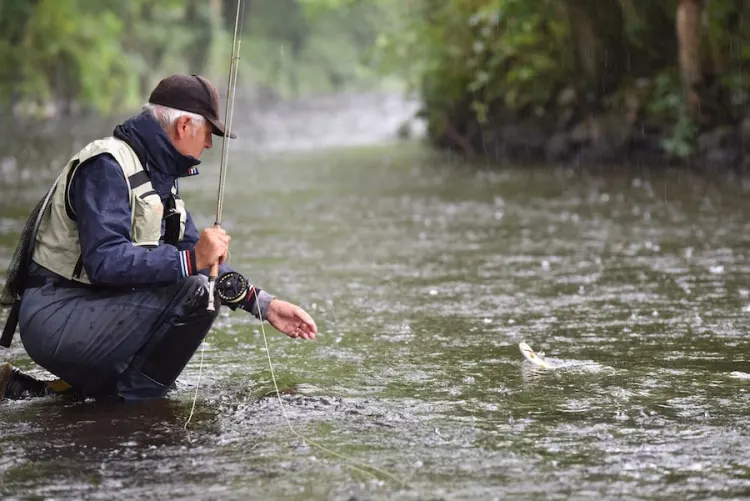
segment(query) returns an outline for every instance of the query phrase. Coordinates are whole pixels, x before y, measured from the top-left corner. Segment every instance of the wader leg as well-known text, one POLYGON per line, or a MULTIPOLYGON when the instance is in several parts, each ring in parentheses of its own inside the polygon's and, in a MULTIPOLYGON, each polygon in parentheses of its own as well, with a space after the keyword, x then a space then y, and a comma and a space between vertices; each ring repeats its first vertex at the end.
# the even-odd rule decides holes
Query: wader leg
POLYGON ((220 302, 218 296, 215 297, 216 310, 212 313, 206 310, 208 296, 206 276, 199 275, 185 280, 185 284, 176 297, 171 310, 167 312, 162 322, 156 326, 153 334, 143 348, 137 352, 132 362, 117 380, 117 394, 126 400, 133 400, 163 397, 183 370, 201 344, 218 314, 220 302))

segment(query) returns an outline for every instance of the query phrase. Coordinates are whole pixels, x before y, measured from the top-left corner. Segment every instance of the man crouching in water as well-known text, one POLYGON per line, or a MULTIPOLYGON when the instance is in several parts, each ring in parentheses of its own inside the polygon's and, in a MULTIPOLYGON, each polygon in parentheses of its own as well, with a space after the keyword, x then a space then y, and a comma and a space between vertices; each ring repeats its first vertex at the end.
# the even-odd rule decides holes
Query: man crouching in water
POLYGON ((18 322, 22 343, 32 359, 65 383, 40 381, 6 364, 0 367, 0 400, 46 395, 68 388, 89 397, 115 397, 130 400, 164 397, 207 335, 221 305, 244 309, 292 338, 314 339, 318 327, 302 308, 273 297, 224 264, 230 239, 222 228, 206 228, 199 234, 176 189, 177 178, 196 175, 201 153, 212 146, 212 134, 224 136, 225 126, 219 119, 219 96, 214 86, 202 76, 173 75, 158 83, 142 113, 116 127, 113 136, 91 142, 68 162, 50 193, 45 210, 40 213, 37 236, 21 242, 11 265, 2 303, 13 307, 0 345, 8 346, 18 322), (219 262, 219 284, 234 290, 221 295, 217 286, 214 311, 208 311, 208 269, 219 262), (23 261, 24 244, 35 242, 32 255, 23 261))

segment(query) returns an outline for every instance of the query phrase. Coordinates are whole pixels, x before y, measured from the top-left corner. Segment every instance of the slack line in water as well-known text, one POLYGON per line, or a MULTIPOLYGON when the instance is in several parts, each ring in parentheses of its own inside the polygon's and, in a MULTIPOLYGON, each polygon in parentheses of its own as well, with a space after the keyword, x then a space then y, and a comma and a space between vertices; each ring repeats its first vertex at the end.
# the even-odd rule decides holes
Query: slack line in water
MULTIPOLYGON (((220 228, 223 205, 224 190, 228 159, 228 141, 231 136, 234 99, 237 82, 238 63, 240 51, 243 10, 242 0, 237 0, 237 7, 227 90, 226 111, 226 132, 223 139, 219 178, 215 227, 220 228)), ((394 481, 402 486, 408 486, 407 482, 384 470, 359 461, 325 447, 302 434, 293 427, 288 417, 276 378, 263 322, 265 321, 261 313, 259 320, 268 363, 275 392, 283 418, 292 434, 304 442, 339 459, 346 465, 353 469, 375 477, 379 476, 394 481)), ((239 274, 227 281, 227 288, 219 286, 219 290, 231 290, 230 296, 232 302, 243 299, 247 293, 252 294, 254 289, 248 290, 248 284, 239 274), (239 285, 237 281, 244 282, 239 285)), ((208 311, 214 311, 214 290, 216 286, 218 277, 218 262, 211 267, 208 286, 208 311)), ((194 414, 203 368, 205 343, 201 343, 201 352, 198 379, 189 416, 184 426, 185 431, 194 414)))

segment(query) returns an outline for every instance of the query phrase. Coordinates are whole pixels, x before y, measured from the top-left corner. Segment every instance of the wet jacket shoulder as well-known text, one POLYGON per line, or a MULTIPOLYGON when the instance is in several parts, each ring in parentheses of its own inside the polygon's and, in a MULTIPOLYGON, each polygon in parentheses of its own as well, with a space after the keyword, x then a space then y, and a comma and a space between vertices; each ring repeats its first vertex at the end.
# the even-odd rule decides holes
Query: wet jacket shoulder
MULTIPOLYGON (((172 284, 197 273, 194 249, 199 234, 188 211, 183 239, 177 246, 163 245, 153 248, 134 246, 130 239, 131 216, 127 182, 120 167, 112 156, 103 154, 89 160, 80 166, 71 182, 69 194, 77 222, 83 265, 92 283, 107 286, 172 284)), ((152 184, 164 203, 168 200, 172 188, 178 178, 197 174, 198 159, 178 153, 162 127, 146 112, 123 123, 115 129, 114 136, 128 143, 138 156, 148 173, 152 184)), ((259 297, 262 315, 272 297, 262 292, 259 297)), ((253 302, 242 307, 258 316, 257 305, 253 302)), ((231 270, 222 265, 222 272, 231 270)))
POLYGON ((168 284, 175 283, 199 270, 190 270, 189 263, 194 262, 194 256, 188 248, 181 251, 172 246, 167 245, 151 248, 134 246, 130 240, 131 218, 127 183, 119 166, 111 155, 100 155, 81 165, 73 179, 70 188, 70 201, 76 217, 83 265, 90 280, 93 284, 114 286, 131 285, 168 284))
MULTIPOLYGON (((179 250, 172 246, 164 245, 154 248, 136 247, 130 240, 131 213, 128 196, 128 186, 121 169, 112 156, 104 154, 90 159, 79 167, 71 182, 69 194, 72 207, 76 217, 82 253, 82 263, 90 280, 95 284, 116 286, 131 285, 170 284, 198 272, 191 265, 195 262, 190 250, 179 250)), ((128 144, 134 151, 149 175, 152 184, 164 203, 177 177, 194 174, 198 159, 180 154, 174 147, 164 130, 149 114, 143 113, 117 126, 113 135, 128 144)))

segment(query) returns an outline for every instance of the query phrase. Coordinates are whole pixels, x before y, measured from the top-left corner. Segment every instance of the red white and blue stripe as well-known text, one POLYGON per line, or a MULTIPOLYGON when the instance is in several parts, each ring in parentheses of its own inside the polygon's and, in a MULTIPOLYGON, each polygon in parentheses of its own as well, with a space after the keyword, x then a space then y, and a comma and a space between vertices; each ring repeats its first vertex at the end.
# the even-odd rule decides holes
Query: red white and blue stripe
POLYGON ((195 263, 195 257, 194 250, 188 249, 189 250, 180 251, 179 256, 180 266, 183 278, 197 274, 195 263))

